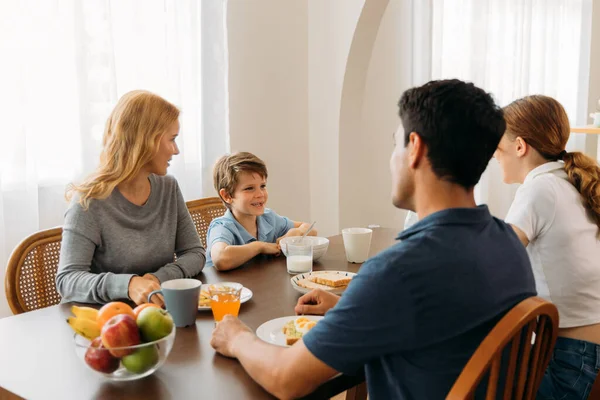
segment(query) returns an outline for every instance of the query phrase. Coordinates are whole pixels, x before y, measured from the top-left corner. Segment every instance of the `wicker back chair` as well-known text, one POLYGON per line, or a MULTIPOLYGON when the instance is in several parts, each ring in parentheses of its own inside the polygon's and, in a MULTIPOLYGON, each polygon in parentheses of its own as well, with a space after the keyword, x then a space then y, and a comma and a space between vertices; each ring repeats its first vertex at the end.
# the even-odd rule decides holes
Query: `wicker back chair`
POLYGON ((5 284, 5 290, 9 305, 14 315, 58 304, 61 298, 56 289, 55 279, 59 262, 59 258, 62 235, 61 227, 36 232, 22 241, 11 254, 6 271, 5 284))
POLYGON ((557 337, 558 327, 558 311, 555 305, 538 297, 531 297, 524 300, 511 309, 496 325, 485 338, 466 365, 448 394, 445 400, 473 399, 476 390, 484 375, 488 377, 486 400, 501 398, 506 399, 531 400, 535 399, 543 376, 550 360, 557 337), (501 390, 498 384, 500 380, 503 350, 510 350, 510 355, 507 360, 503 396, 500 398, 501 390))
POLYGON ((218 197, 211 197, 189 201, 186 204, 191 215, 197 231, 203 244, 206 245, 206 237, 208 228, 212 220, 216 218, 224 215, 227 209, 223 204, 222 200, 218 197))

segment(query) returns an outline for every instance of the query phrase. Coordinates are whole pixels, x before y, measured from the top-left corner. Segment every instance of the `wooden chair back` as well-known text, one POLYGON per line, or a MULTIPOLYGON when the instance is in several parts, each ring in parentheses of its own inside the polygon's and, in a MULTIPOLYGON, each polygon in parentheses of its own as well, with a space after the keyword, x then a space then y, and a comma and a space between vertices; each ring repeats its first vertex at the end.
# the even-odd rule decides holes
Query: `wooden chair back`
POLYGON ((464 368, 447 396, 446 400, 473 399, 475 392, 483 377, 488 376, 486 400, 501 398, 505 399, 526 400, 534 399, 552 354, 558 331, 558 310, 553 304, 538 297, 532 297, 522 301, 510 310, 496 325, 479 346, 464 368), (505 364, 505 379, 503 394, 499 386, 501 364, 505 364), (510 350, 507 362, 502 362, 503 353, 507 355, 510 350))
POLYGON ((590 393, 588 397, 588 400, 596 400, 600 399, 600 373, 596 378, 592 386, 590 393))
POLYGON ((37 232, 23 240, 14 250, 11 255, 7 267, 5 281, 5 291, 10 308, 14 314, 18 314, 58 304, 62 298, 56 290, 55 279, 58 267, 62 234, 62 227, 37 232))
POLYGON ((222 200, 218 197, 211 197, 189 201, 186 204, 194 222, 197 231, 203 244, 206 245, 206 238, 208 227, 213 219, 224 215, 227 209, 223 204, 222 200))

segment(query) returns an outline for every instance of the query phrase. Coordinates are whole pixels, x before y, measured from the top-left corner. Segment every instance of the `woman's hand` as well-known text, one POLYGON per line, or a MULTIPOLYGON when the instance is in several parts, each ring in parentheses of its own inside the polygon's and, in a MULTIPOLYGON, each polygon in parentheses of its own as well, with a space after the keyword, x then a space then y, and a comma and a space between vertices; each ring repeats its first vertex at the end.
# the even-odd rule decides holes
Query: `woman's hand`
MULTIPOLYGON (((150 278, 135 276, 129 281, 128 294, 130 299, 138 305, 148 303, 147 298, 150 293, 155 290, 159 290, 160 286, 157 278, 152 275, 154 279, 150 278)), ((162 307, 164 306, 164 301, 162 295, 153 295, 150 301, 162 307)))

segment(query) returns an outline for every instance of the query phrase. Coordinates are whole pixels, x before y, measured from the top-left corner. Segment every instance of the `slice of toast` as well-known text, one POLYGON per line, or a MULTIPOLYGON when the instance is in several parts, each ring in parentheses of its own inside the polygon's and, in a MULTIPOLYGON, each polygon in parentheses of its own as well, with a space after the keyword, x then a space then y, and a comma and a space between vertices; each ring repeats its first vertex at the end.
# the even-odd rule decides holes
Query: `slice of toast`
POLYGON ((324 290, 329 291, 336 289, 343 289, 346 287, 344 286, 334 287, 321 284, 312 281, 307 278, 305 279, 300 279, 296 281, 296 284, 301 287, 308 289, 320 289, 324 290))
POLYGON ((335 288, 337 288, 348 285, 352 279, 352 277, 340 274, 328 272, 322 272, 324 273, 312 274, 308 279, 311 281, 323 285, 335 288))
POLYGON ((302 319, 306 321, 310 326, 308 330, 312 329, 316 323, 316 322, 308 320, 306 317, 300 317, 296 319, 288 321, 283 327, 282 330, 285 336, 286 340, 286 345, 290 346, 302 338, 303 334, 302 332, 297 331, 296 326, 294 322, 302 319))
POLYGON ((303 336, 302 333, 296 331, 294 324, 294 320, 290 320, 284 325, 283 330, 286 340, 286 345, 287 345, 291 346, 303 336))

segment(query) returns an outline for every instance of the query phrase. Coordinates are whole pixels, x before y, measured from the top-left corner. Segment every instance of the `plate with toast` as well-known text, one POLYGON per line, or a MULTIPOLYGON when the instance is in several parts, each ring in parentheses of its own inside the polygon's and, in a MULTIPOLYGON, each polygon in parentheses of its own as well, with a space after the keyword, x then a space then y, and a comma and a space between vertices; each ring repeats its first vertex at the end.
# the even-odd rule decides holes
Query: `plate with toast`
POLYGON ((322 289, 336 294, 340 294, 345 290, 352 279, 357 274, 346 271, 314 271, 309 273, 298 274, 291 278, 291 283, 294 289, 301 293, 307 293, 314 289, 322 289))
MULTIPOLYGON (((211 303, 209 292, 209 284, 203 284, 201 287, 200 296, 199 294, 198 311, 207 310, 211 310, 210 301, 211 303)), ((253 292, 249 289, 243 286, 240 296, 240 303, 244 303, 248 301, 252 298, 253 292)))
POLYGON ((302 336, 312 329, 323 316, 303 315, 305 316, 292 316, 277 318, 266 322, 259 326, 256 332, 257 336, 265 342, 281 346, 290 346, 302 338, 302 336))

